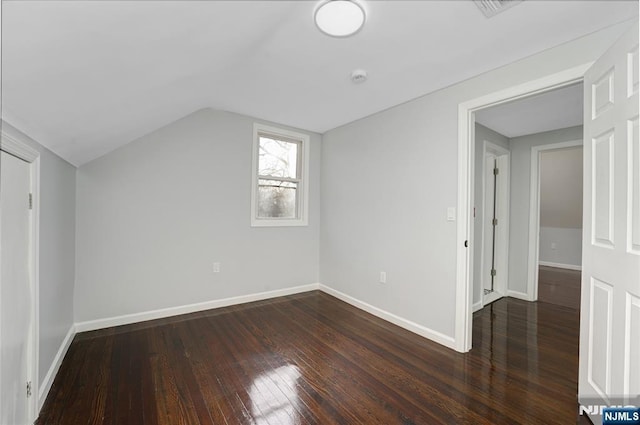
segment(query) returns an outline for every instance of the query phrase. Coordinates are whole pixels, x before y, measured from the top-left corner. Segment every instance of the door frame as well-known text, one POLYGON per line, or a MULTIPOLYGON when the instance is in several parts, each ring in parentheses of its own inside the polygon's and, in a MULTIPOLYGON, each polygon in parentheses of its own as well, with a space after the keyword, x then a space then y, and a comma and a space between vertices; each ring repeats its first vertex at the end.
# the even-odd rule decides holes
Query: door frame
POLYGON ((30 335, 27 352, 27 371, 28 379, 31 383, 31 395, 27 401, 28 410, 27 417, 30 422, 34 422, 38 415, 39 405, 39 252, 40 192, 40 153, 30 146, 17 135, 8 134, 4 127, 4 121, 2 121, 3 127, 0 133, 0 149, 30 164, 30 181, 32 197, 32 207, 30 217, 30 244, 29 262, 31 317, 30 335))
POLYGON ((474 196, 473 191, 474 186, 475 130, 475 111, 533 95, 542 93, 577 83, 582 82, 585 72, 589 69, 593 62, 589 62, 578 66, 534 80, 530 81, 463 102, 458 105, 458 192, 456 274, 455 349, 460 352, 466 352, 470 350, 472 345, 472 303, 473 249, 468 249, 474 245, 473 234, 474 230, 473 215, 474 196))
MULTIPOLYGON (((500 168, 499 180, 505 183, 502 185, 498 185, 499 191, 493 195, 498 197, 497 206, 497 212, 499 217, 503 217, 496 236, 496 241, 495 256, 497 259, 497 269, 501 271, 498 275, 497 284, 498 292, 504 297, 507 293, 507 287, 509 244, 509 224, 510 202, 510 163, 511 153, 508 149, 487 140, 483 140, 482 149, 482 163, 484 168, 486 162, 487 154, 491 153, 501 162, 505 162, 500 168), (503 161, 499 159, 506 157, 503 161)), ((484 220, 481 224, 481 230, 482 244, 480 250, 481 275, 480 282, 472 282, 473 285, 481 285, 480 303, 483 308, 485 306, 484 283, 486 275, 482 269, 484 265, 485 250, 487 217, 485 215, 486 192, 489 184, 486 180, 486 170, 483 170, 482 177, 482 190, 483 198, 480 206, 484 220)))
POLYGON ((537 301, 538 297, 538 282, 539 248, 540 224, 540 154, 545 151, 555 150, 559 149, 584 146, 583 139, 552 144, 536 146, 531 147, 530 199, 529 224, 528 270, 527 295, 527 301, 537 301))

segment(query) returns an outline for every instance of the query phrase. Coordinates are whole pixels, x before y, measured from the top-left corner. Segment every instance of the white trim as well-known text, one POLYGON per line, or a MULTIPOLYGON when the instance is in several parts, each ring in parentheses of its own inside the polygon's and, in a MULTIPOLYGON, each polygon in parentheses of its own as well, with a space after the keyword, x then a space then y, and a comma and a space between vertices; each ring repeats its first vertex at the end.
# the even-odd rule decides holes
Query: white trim
POLYGON ((507 290, 507 296, 519 299, 526 301, 535 301, 530 299, 528 294, 526 293, 521 292, 512 290, 507 290))
POLYGON ((511 151, 487 140, 483 140, 482 149, 482 199, 481 204, 483 221, 481 225, 482 243, 480 249, 480 282, 473 282, 473 286, 480 284, 482 303, 487 304, 495 301, 495 294, 488 298, 493 298, 493 301, 486 301, 487 296, 484 294, 485 284, 484 280, 488 274, 483 269, 486 243, 485 232, 488 222, 486 214, 486 192, 487 188, 485 164, 487 155, 492 153, 499 162, 500 173, 498 177, 498 193, 493 193, 497 200, 497 216, 501 217, 496 238, 496 269, 498 273, 497 284, 494 289, 500 299, 506 293, 508 277, 509 252, 509 225, 510 203, 510 165, 511 151))
POLYGON ((212 309, 280 297, 319 289, 319 283, 314 283, 295 287, 276 290, 209 301, 142 312, 82 322, 77 322, 75 325, 76 332, 83 332, 146 321, 202 311, 212 309))
POLYGON ((297 226, 308 226, 309 198, 309 179, 310 145, 310 136, 306 134, 266 125, 259 123, 254 123, 253 128, 252 157, 252 178, 250 222, 252 227, 274 227, 297 226), (294 140, 299 141, 302 147, 301 169, 301 183, 298 188, 298 218, 294 219, 282 218, 257 219, 257 210, 258 172, 258 155, 259 133, 266 133, 294 140))
POLYGON ((54 379, 58 372, 66 354, 76 333, 75 326, 72 325, 64 338, 54 359, 40 387, 38 395, 38 411, 40 411, 52 386, 54 379))
MULTIPOLYGON (((130 324, 202 311, 285 296, 317 290, 324 292, 368 313, 447 347, 455 349, 454 338, 411 321, 357 299, 320 283, 314 283, 295 287, 210 301, 144 312, 82 322, 78 322, 69 331, 54 363, 58 362, 58 357, 63 357, 68 347, 67 339, 71 340, 73 336, 77 333, 130 324)), ((53 365, 44 381, 49 385, 48 380, 56 376, 50 371, 54 370, 53 365)), ((59 368, 58 364, 55 369, 59 368)))
POLYGON ((499 199, 504 203, 498 207, 502 218, 502 225, 499 224, 499 234, 502 240, 498 245, 497 255, 498 257, 498 270, 502 270, 502 277, 499 276, 498 287, 502 294, 505 294, 508 286, 510 246, 510 208, 511 202, 510 198, 511 182, 511 153, 509 152, 498 158, 499 167, 501 171, 499 177, 502 175, 499 179, 503 184, 502 190, 505 192, 499 199))
POLYGON ((32 224, 31 244, 32 248, 32 291, 33 308, 32 317, 33 322, 32 329, 32 347, 33 351, 32 356, 33 365, 31 371, 32 393, 32 399, 31 403, 32 413, 31 419, 34 420, 39 416, 40 408, 37 401, 33 395, 38 394, 40 385, 39 380, 39 371, 40 349, 39 345, 40 337, 39 329, 40 317, 40 241, 40 159, 39 152, 38 155, 31 164, 32 224))
POLYGON ((491 304, 503 298, 504 294, 497 291, 494 291, 484 296, 483 304, 486 306, 491 304))
POLYGON ((428 328, 369 304, 320 283, 314 283, 295 287, 211 301, 132 314, 103 319, 75 323, 68 331, 45 377, 38 393, 38 412, 44 403, 62 363, 74 337, 77 333, 130 324, 229 306, 274 298, 317 290, 335 297, 357 308, 418 335, 455 350, 455 342, 454 338, 428 328))
POLYGON ((152 320, 240 304, 280 297, 317 290, 320 290, 375 316, 450 348, 455 349, 454 338, 433 330, 364 302, 343 293, 320 283, 315 283, 289 288, 211 301, 132 314, 76 323, 74 329, 77 333, 152 320))
POLYGON ((474 258, 473 253, 474 242, 473 235, 474 230, 473 215, 469 210, 474 206, 473 181, 475 157, 475 149, 473 145, 475 140, 475 119, 473 109, 460 103, 458 113, 458 165, 457 228, 456 283, 455 337, 455 349, 460 352, 466 352, 471 349, 472 339, 472 316, 471 309, 473 293, 471 285, 474 258))
POLYGON ((414 333, 428 339, 452 349, 455 349, 455 340, 451 337, 411 321, 357 299, 320 283, 320 290, 341 300, 357 308, 414 333))
POLYGON ((483 308, 484 306, 483 301, 481 300, 472 305, 472 312, 474 313, 479 310, 483 308))
POLYGON ((539 254, 540 216, 539 169, 541 152, 545 151, 582 146, 584 142, 581 140, 570 141, 531 147, 530 176, 529 231, 527 284, 528 299, 536 301, 538 297, 538 276, 539 254))
POLYGON ((2 128, 0 143, 0 149, 17 157, 29 163, 34 162, 39 156, 39 152, 26 144, 17 138, 9 134, 2 128))
POLYGON ((586 70, 590 67, 592 63, 588 63, 518 85, 494 92, 459 104, 458 109, 458 196, 456 282, 455 341, 456 351, 466 352, 471 349, 472 337, 472 300, 471 281, 473 261, 473 250, 464 247, 464 240, 469 241, 469 247, 473 247, 473 224, 471 207, 473 203, 474 153, 474 112, 480 109, 566 86, 581 81, 586 70))
POLYGON ((550 267, 566 269, 571 270, 581 271, 582 269, 581 265, 576 265, 559 263, 543 261, 539 261, 538 265, 542 266, 546 266, 550 267))
MULTIPOLYGON (((25 142, 20 134, 13 135, 5 131, 7 122, 1 120, 2 128, 0 132, 0 150, 4 151, 29 163, 30 167, 30 188, 33 202, 30 217, 30 247, 29 264, 31 304, 32 309, 31 313, 30 340, 27 349, 28 364, 27 379, 31 382, 32 394, 39 394, 39 289, 40 285, 39 278, 40 226, 40 153, 25 142)), ((28 399, 27 410, 27 419, 31 422, 35 421, 39 413, 36 398, 32 396, 28 399)))

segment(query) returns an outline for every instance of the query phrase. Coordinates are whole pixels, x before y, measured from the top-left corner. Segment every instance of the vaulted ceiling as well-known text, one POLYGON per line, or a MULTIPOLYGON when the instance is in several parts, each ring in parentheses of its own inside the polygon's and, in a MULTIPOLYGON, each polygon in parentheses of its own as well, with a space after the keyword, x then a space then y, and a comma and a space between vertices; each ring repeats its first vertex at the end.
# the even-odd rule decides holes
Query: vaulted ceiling
POLYGON ((4 1, 2 13, 2 117, 75 165, 82 164, 200 108, 208 107, 236 112, 320 133, 608 26, 638 16, 638 1, 542 1, 526 0, 488 20, 471 1, 442 1, 360 0, 368 13, 364 28, 353 37, 342 39, 326 36, 314 26, 313 16, 317 1, 46 1, 4 1), (357 68, 368 70, 369 81, 355 85, 350 80, 350 73, 357 68))

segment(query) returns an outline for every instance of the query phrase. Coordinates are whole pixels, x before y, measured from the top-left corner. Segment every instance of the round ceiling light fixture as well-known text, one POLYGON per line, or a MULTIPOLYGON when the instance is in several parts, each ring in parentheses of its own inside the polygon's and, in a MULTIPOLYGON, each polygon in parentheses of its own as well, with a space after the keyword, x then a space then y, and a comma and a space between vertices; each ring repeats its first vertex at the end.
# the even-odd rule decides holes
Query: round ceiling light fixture
POLYGON ((330 0, 320 5, 316 11, 314 16, 317 27, 326 34, 335 37, 347 37, 356 33, 361 29, 365 21, 365 11, 360 5, 353 1, 349 0, 330 0))

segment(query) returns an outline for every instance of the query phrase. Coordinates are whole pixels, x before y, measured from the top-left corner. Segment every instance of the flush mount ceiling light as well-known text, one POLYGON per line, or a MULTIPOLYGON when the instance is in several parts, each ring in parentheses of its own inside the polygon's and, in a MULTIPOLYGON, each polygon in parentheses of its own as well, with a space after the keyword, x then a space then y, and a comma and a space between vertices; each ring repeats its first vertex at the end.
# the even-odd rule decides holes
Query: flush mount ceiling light
POLYGON ((315 22, 319 29, 326 34, 335 37, 347 37, 354 34, 362 28, 365 20, 365 13, 363 8, 352 0, 329 0, 321 5, 315 12, 315 22))

